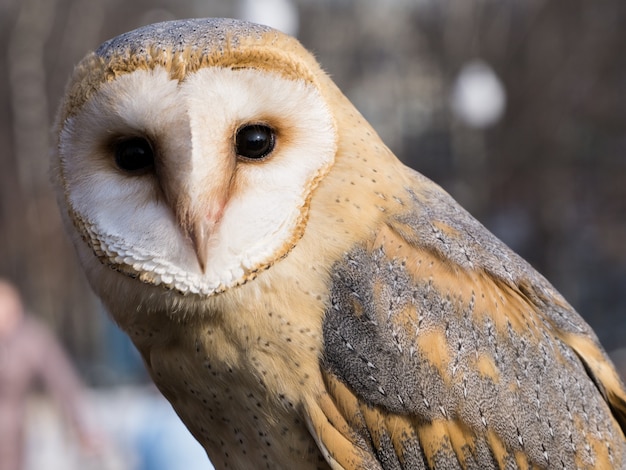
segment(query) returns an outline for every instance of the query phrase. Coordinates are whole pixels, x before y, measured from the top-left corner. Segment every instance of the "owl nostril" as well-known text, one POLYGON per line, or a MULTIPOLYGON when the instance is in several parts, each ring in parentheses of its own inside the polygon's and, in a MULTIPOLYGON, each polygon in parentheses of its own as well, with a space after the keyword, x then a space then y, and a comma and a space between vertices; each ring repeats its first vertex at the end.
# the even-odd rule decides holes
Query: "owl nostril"
POLYGON ((115 162, 118 168, 126 172, 133 173, 138 173, 150 170, 154 165, 154 152, 152 146, 148 140, 142 137, 133 137, 116 143, 114 148, 115 162))

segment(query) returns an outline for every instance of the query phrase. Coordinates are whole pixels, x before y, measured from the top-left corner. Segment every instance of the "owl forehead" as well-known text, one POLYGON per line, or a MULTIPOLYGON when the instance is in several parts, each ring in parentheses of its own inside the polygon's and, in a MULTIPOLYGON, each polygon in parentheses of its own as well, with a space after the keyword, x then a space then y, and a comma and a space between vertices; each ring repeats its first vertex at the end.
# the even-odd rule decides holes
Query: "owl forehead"
POLYGON ((215 49, 223 49, 227 43, 232 47, 237 47, 240 38, 253 38, 260 39, 264 34, 274 31, 269 27, 231 19, 208 18, 204 19, 192 19, 164 22, 148 25, 113 38, 105 42, 94 52, 107 61, 130 50, 135 55, 139 56, 147 54, 152 47, 162 47, 170 49, 174 52, 183 52, 190 48, 195 48, 208 55, 213 53, 215 49))
POLYGON ((68 87, 65 101, 59 110, 58 123, 62 124, 67 118, 75 114, 104 83, 112 81, 120 76, 139 70, 152 70, 158 67, 166 70, 172 79, 183 81, 190 75, 205 67, 221 67, 235 69, 254 69, 276 73, 288 79, 301 80, 317 85, 317 74, 322 73, 315 59, 294 39, 268 27, 242 21, 226 19, 197 19, 159 23, 141 28, 119 36, 104 43, 95 51, 86 56, 77 66, 68 87))

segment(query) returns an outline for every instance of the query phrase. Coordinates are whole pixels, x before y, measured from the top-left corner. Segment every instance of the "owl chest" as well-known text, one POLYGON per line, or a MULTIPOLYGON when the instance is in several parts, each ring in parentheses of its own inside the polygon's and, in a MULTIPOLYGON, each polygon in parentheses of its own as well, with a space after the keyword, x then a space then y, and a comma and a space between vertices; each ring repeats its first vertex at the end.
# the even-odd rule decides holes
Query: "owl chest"
MULTIPOLYGON (((149 365, 154 381, 192 433, 205 449, 216 468, 275 468, 328 468, 300 415, 298 393, 294 392, 286 367, 279 358, 281 354, 275 354, 276 365, 269 355, 252 347, 243 348, 218 329, 203 328, 195 336, 177 340, 164 347, 151 349, 149 365)), ((264 344, 272 344, 268 338, 264 344)))

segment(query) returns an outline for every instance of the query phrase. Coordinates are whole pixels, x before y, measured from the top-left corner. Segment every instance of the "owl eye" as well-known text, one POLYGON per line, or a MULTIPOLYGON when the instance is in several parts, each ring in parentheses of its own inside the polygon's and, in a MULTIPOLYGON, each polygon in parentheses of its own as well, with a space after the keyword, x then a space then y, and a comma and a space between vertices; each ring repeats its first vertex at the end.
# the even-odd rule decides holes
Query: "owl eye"
POLYGON ((237 132, 235 142, 235 146, 236 154, 247 159, 262 159, 274 150, 275 140, 275 134, 272 128, 265 125, 258 124, 242 126, 237 132))
POLYGON ((130 172, 135 173, 148 170, 152 168, 154 164, 154 153, 151 144, 147 139, 140 137, 133 137, 117 143, 114 148, 115 158, 115 162, 118 168, 126 172, 130 172))

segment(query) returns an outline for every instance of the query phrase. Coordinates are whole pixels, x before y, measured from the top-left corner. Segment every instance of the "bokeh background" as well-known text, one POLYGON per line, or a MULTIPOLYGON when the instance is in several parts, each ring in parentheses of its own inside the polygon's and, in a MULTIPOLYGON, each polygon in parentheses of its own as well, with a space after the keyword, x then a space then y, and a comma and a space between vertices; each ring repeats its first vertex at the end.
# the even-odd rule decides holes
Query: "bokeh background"
MULTIPOLYGON (((541 271, 590 323, 622 371, 626 375, 626 233, 626 4, 623 0, 317 0, 0 0, 0 274, 20 286, 30 310, 44 320, 59 337, 88 385, 106 405, 108 392, 119 399, 119 390, 145 389, 146 377, 134 351, 108 319, 86 283, 61 225, 48 174, 50 130, 54 112, 74 63, 106 39, 148 23, 178 18, 214 16, 243 17, 272 24, 295 35, 308 47, 390 147, 404 162, 438 182, 491 230, 541 271)), ((153 468, 135 458, 112 468, 153 468)))

